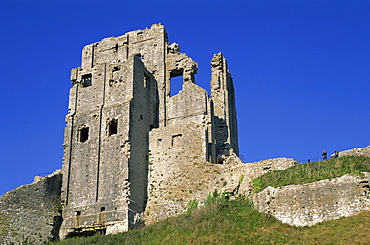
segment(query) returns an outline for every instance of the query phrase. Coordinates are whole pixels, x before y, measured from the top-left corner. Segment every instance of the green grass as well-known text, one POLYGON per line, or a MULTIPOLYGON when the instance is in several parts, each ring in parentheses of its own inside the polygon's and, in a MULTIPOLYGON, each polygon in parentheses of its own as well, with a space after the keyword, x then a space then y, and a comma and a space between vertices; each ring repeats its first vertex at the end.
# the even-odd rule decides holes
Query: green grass
POLYGON ((216 202, 209 205, 203 208, 193 210, 192 214, 167 219, 150 226, 140 229, 114 235, 109 235, 103 236, 99 235, 85 238, 73 238, 54 243, 50 242, 49 245, 65 244, 72 245, 102 244, 106 245, 115 244, 204 244, 368 244, 370 240, 370 212, 364 212, 358 215, 337 220, 321 223, 311 227, 295 227, 284 224, 267 214, 262 214, 255 210, 252 203, 248 199, 242 198, 237 198, 236 200, 216 202))
POLYGON ((325 179, 330 179, 342 176, 348 173, 352 173, 360 175, 362 172, 366 171, 370 172, 370 157, 349 156, 337 158, 323 161, 296 165, 294 167, 284 170, 276 170, 266 174, 252 181, 256 193, 259 192, 269 186, 276 187, 289 185, 309 183, 325 179))
MULTIPOLYGON (((140 229, 114 235, 97 235, 92 237, 67 239, 56 243, 50 242, 46 244, 53 245, 66 244, 70 245, 99 244, 109 245, 114 244, 210 244, 316 244, 324 245, 329 244, 369 244, 370 238, 370 212, 363 212, 357 215, 321 223, 311 227, 294 227, 282 223, 269 214, 263 214, 254 209, 252 202, 246 198, 240 196, 234 200, 226 200, 225 193, 219 193, 215 191, 206 198, 207 206, 197 209, 197 202, 193 199, 188 206, 189 210, 185 214, 164 220, 157 223, 140 229)), ((338 177, 347 173, 360 174, 361 171, 370 171, 370 158, 364 157, 341 157, 341 158, 301 165, 297 165, 292 168, 282 171, 274 171, 261 177, 258 183, 261 190, 265 185, 278 186, 311 182, 323 179, 338 177)))

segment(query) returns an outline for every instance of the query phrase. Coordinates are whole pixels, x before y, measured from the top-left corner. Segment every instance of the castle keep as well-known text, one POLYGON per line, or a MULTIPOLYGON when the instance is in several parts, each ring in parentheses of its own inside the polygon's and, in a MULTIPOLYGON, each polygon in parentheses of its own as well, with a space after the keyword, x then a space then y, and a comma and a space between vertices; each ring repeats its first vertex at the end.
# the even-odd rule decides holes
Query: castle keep
POLYGON ((177 43, 169 44, 164 26, 156 23, 149 29, 132 31, 118 37, 106 38, 99 42, 88 45, 83 48, 81 66, 71 70, 71 79, 73 86, 70 90, 69 103, 69 111, 66 117, 67 124, 65 130, 62 196, 63 214, 63 222, 60 232, 61 237, 90 234, 100 230, 107 233, 114 233, 134 228, 141 225, 141 216, 146 210, 150 196, 150 165, 157 166, 158 176, 166 176, 169 169, 177 164, 185 164, 182 159, 195 159, 200 163, 221 164, 227 156, 238 156, 237 128, 233 82, 225 59, 221 53, 214 55, 211 62, 212 75, 210 85, 210 95, 202 88, 196 85, 194 77, 197 71, 197 63, 181 51, 177 43), (183 78, 182 90, 174 96, 170 96, 171 79, 179 76, 183 78))
MULTIPOLYGON (((238 145, 233 83, 224 58, 221 53, 214 55, 211 62, 212 73, 210 94, 195 84, 194 76, 197 70, 197 63, 180 51, 178 43, 169 44, 164 27, 159 24, 148 29, 129 32, 122 36, 109 38, 87 46, 83 49, 81 66, 71 71, 72 87, 70 91, 69 110, 66 119, 63 168, 45 177, 36 176, 32 184, 21 186, 0 196, 0 244, 32 243, 37 245, 50 240, 54 241, 72 236, 91 235, 97 232, 109 234, 125 231, 183 213, 187 208, 189 201, 197 201, 201 207, 209 194, 215 191, 223 192, 230 198, 243 194, 253 199, 254 206, 261 212, 272 215, 284 223, 299 226, 313 225, 320 222, 353 215, 370 209, 369 187, 370 173, 365 171, 363 177, 347 174, 337 178, 302 184, 267 188, 261 192, 254 194, 253 179, 275 170, 283 170, 295 166, 296 160, 287 158, 276 158, 245 164, 238 158, 238 145), (182 77, 182 90, 174 96, 170 91, 174 77, 182 77)), ((357 156, 370 157, 370 146, 339 152, 340 156, 357 156)))

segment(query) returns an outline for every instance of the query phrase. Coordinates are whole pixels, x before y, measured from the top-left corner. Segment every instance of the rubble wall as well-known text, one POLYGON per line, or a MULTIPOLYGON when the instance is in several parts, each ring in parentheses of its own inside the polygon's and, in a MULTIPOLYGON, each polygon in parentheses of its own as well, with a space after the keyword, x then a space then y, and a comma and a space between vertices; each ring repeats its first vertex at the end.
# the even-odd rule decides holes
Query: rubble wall
POLYGON ((282 170, 290 167, 294 165, 294 159, 283 158, 271 159, 253 163, 242 163, 239 158, 234 155, 227 158, 224 164, 211 164, 199 159, 196 154, 184 157, 184 152, 192 154, 191 149, 184 148, 178 155, 169 153, 165 153, 159 154, 154 148, 149 158, 149 195, 148 204, 144 216, 145 223, 150 224, 168 217, 175 216, 186 211, 188 201, 196 199, 198 202, 202 203, 210 192, 215 190, 227 192, 230 195, 247 194, 252 192, 251 180, 273 170, 282 170))
POLYGON ((324 221, 350 216, 366 210, 370 210, 370 198, 369 181, 370 173, 365 173, 366 178, 348 174, 341 177, 329 180, 324 180, 307 184, 286 186, 277 188, 269 187, 259 193, 255 194, 253 199, 255 207, 261 212, 268 213, 285 223, 296 226, 309 226, 324 221))
POLYGON ((370 157, 370 146, 368 146, 364 148, 355 148, 343 151, 339 153, 339 156, 363 156, 370 157))
POLYGON ((61 192, 62 176, 60 169, 51 175, 44 178, 36 177, 34 183, 21 186, 12 191, 6 193, 0 197, 0 244, 40 244, 44 241, 59 239, 58 232, 62 221, 61 212, 61 200, 60 196, 61 192))

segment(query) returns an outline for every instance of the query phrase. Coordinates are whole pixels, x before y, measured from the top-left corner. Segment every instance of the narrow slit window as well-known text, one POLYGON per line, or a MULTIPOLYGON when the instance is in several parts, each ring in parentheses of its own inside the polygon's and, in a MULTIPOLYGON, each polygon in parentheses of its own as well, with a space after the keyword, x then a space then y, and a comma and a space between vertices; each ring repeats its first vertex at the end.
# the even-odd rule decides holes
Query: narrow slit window
POLYGON ((82 76, 82 83, 83 87, 88 87, 92 85, 92 75, 90 74, 86 74, 82 76))
POLYGON ((83 127, 78 131, 80 131, 79 134, 79 139, 81 143, 83 143, 87 141, 89 137, 89 128, 87 127, 83 127))
POLYGON ((144 74, 144 87, 149 87, 150 85, 150 77, 146 74, 144 74))
POLYGON ((76 215, 75 220, 75 226, 79 227, 80 226, 81 212, 82 211, 76 211, 75 214, 76 215))

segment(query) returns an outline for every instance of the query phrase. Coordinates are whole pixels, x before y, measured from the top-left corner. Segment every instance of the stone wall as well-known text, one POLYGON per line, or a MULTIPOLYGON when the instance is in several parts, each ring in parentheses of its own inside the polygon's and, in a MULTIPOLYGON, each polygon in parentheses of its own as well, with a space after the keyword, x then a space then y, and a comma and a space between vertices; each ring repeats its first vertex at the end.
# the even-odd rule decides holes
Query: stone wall
POLYGON ((0 244, 40 244, 45 241, 58 239, 58 234, 62 219, 61 214, 61 206, 60 193, 62 181, 61 175, 61 171, 57 170, 53 174, 43 178, 39 177, 35 177, 35 182, 29 185, 24 185, 19 187, 12 191, 6 193, 0 197, 0 244))
POLYGON ((297 226, 302 226, 313 225, 320 222, 350 216, 366 210, 370 210, 370 196, 369 181, 370 173, 365 173, 366 178, 348 174, 338 178, 300 185, 294 185, 281 187, 277 188, 269 187, 261 192, 254 195, 254 204, 257 209, 262 212, 271 214, 284 223, 297 226))
MULTIPOLYGON (((239 193, 251 192, 251 180, 272 170, 285 169, 294 165, 294 160, 285 158, 271 159, 253 163, 242 163, 239 158, 232 156, 226 159, 225 164, 211 164, 199 159, 196 146, 194 149, 189 148, 190 152, 194 151, 194 155, 189 155, 185 158, 183 153, 178 155, 172 152, 149 156, 149 197, 148 204, 143 217, 133 217, 134 219, 143 218, 149 224, 185 212, 188 201, 195 199, 202 202, 208 194, 216 189, 235 195, 239 193), (162 161, 153 161, 155 157, 162 157, 162 161)), ((60 194, 62 178, 62 171, 58 170, 53 174, 45 178, 35 177, 35 182, 29 185, 25 185, 7 193, 0 198, 0 244, 19 244, 25 241, 29 241, 33 244, 39 244, 45 241, 59 239, 58 234, 62 219, 60 194)), ((107 209, 114 207, 115 202, 105 204, 107 209)), ((197 132, 196 127, 189 127, 189 130, 195 130, 192 134, 197 132)), ((168 143, 164 138, 162 144, 171 144, 171 138, 168 143)), ((104 214, 108 219, 109 212, 104 214)))
MULTIPOLYGON (((231 196, 241 194, 252 194, 251 180, 262 175, 274 170, 283 170, 295 165, 294 159, 283 158, 271 159, 253 163, 242 163, 239 158, 233 155, 225 159, 224 164, 211 164, 196 157, 198 153, 192 156, 177 155, 172 152, 149 155, 148 201, 143 217, 133 217, 134 221, 143 219, 147 225, 166 218, 180 214, 186 211, 188 201, 195 199, 202 203, 209 193, 215 190, 224 191, 231 196), (162 161, 154 158, 162 157, 162 161)), ((268 187, 260 193, 254 195, 254 203, 260 212, 270 213, 283 222, 292 225, 301 226, 312 225, 327 220, 354 215, 365 210, 370 210, 370 194, 369 185, 370 173, 365 173, 365 177, 360 177, 348 174, 339 178, 301 185, 288 186, 277 188, 268 187)), ((61 224, 60 204, 61 170, 45 178, 38 177, 34 183, 20 187, 6 194, 0 198, 0 244, 15 244, 27 241, 37 244, 50 239, 58 239, 58 231, 61 224)), ((162 144, 170 144, 171 138, 167 143, 164 138, 162 144)), ((115 203, 107 204, 108 209, 115 203)), ((190 127, 193 131, 196 127, 190 127)))
MULTIPOLYGON (((215 190, 224 191, 230 195, 247 194, 252 192, 251 184, 251 180, 273 170, 282 170, 290 167, 294 165, 294 159, 280 158, 266 160, 254 163, 242 163, 239 158, 234 155, 227 158, 223 164, 211 164, 196 157, 196 155, 184 157, 184 154, 171 154, 154 152, 149 158, 150 165, 149 168, 149 195, 148 204, 144 216, 146 224, 150 224, 162 219, 182 213, 186 210, 188 201, 195 199, 202 203, 209 193, 215 190)), ((189 154, 192 154, 190 149, 189 154)))
MULTIPOLYGON (((73 86, 70 91, 69 111, 66 117, 67 124, 65 130, 62 197, 63 213, 63 222, 60 233, 61 238, 73 236, 88 235, 97 232, 110 234, 138 227, 141 223, 141 217, 146 208, 147 200, 152 198, 148 193, 148 185, 161 181, 162 176, 171 181, 165 182, 167 191, 172 188, 172 176, 166 171, 170 169, 186 178, 191 174, 202 182, 205 178, 199 178, 203 170, 190 167, 196 165, 208 165, 204 172, 214 168, 210 163, 221 163, 233 154, 238 155, 238 146, 235 101, 233 82, 225 59, 221 53, 214 56, 212 63, 211 95, 194 83, 197 70, 197 63, 184 53, 180 53, 180 46, 175 43, 169 44, 164 26, 156 23, 149 29, 132 31, 118 37, 105 38, 99 42, 88 45, 83 48, 81 66, 72 70, 71 79, 73 86), (171 79, 175 77, 182 77, 182 90, 176 95, 170 96, 171 79), (154 171, 158 171, 159 176, 148 179, 149 154, 154 171)), ((214 188, 214 177, 204 174, 210 182, 201 189, 202 193, 214 188)), ((183 187, 181 192, 188 191, 194 193, 200 188, 190 187, 183 187)), ((181 211, 183 206, 175 204, 181 211)), ((186 197, 175 199, 185 201, 186 197)))
POLYGON ((339 156, 365 156, 370 157, 370 146, 368 146, 364 148, 356 148, 343 151, 339 153, 339 156))

